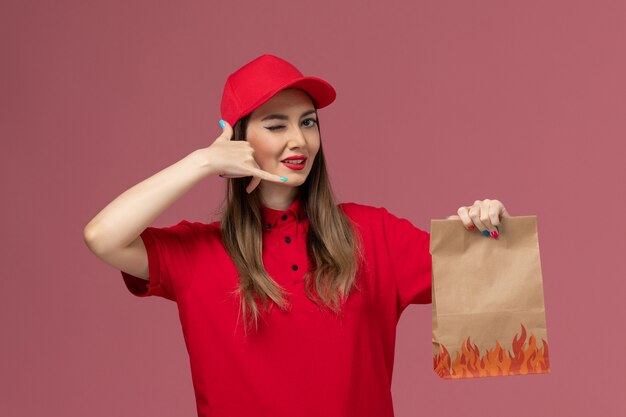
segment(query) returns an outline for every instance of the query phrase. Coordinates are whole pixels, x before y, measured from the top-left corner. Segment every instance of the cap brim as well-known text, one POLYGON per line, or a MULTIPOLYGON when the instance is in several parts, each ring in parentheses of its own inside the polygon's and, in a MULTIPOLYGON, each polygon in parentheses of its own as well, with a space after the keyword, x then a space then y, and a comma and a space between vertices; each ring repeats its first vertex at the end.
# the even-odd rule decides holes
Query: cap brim
POLYGON ((299 88, 305 91, 313 98, 314 104, 317 109, 325 107, 332 103, 336 97, 336 91, 330 84, 323 79, 311 76, 305 76, 298 80, 289 83, 281 88, 276 93, 281 90, 287 88, 299 88))

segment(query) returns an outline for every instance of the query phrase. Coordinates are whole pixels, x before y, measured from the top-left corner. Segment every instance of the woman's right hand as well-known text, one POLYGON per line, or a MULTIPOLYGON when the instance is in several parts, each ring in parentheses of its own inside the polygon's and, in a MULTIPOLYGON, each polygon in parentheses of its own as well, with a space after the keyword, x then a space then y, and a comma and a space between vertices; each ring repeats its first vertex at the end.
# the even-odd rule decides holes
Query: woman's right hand
POLYGON ((261 170, 253 156, 254 150, 248 141, 232 141, 233 131, 232 127, 224 120, 225 126, 222 133, 209 147, 201 149, 201 151, 211 167, 213 173, 217 173, 222 177, 235 178, 251 176, 253 177, 246 190, 249 194, 257 187, 261 180, 283 183, 281 176, 261 170))

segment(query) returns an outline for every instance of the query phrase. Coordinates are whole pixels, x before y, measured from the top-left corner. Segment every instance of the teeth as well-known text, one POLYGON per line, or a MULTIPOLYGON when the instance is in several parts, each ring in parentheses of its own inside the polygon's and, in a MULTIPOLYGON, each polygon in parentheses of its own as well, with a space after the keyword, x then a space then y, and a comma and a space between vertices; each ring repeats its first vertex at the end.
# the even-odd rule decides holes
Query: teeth
POLYGON ((295 164, 299 164, 303 163, 304 160, 285 160, 287 161, 283 161, 286 162, 295 164))

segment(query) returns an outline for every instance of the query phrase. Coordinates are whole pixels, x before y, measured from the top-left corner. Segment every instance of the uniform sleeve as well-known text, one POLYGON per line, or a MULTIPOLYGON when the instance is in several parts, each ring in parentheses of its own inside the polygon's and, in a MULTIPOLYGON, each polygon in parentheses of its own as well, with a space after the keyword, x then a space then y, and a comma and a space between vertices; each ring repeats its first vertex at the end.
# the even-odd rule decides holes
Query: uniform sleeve
POLYGON ((140 234, 146 248, 148 260, 149 274, 149 281, 140 278, 123 271, 121 273, 127 288, 132 294, 139 297, 158 296, 174 301, 178 301, 183 297, 191 283, 198 247, 198 234, 196 230, 197 223, 193 223, 183 220, 176 225, 162 228, 148 227, 140 234))
POLYGON ((399 315, 410 304, 426 304, 431 303, 432 297, 431 293, 432 277, 432 258, 430 252, 430 234, 414 226, 409 220, 397 217, 382 207, 384 233, 390 260, 390 267, 396 282, 399 315))

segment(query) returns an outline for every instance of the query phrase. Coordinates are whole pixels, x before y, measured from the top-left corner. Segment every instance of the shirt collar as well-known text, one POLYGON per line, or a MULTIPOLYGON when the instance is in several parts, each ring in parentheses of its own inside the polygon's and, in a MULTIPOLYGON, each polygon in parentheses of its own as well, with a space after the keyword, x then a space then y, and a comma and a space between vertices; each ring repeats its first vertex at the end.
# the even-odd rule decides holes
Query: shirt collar
POLYGON ((263 230, 268 231, 275 227, 278 221, 283 221, 296 220, 299 222, 306 218, 306 211, 303 204, 297 196, 290 206, 285 210, 277 210, 269 208, 262 204, 261 206, 263 217, 263 230))

